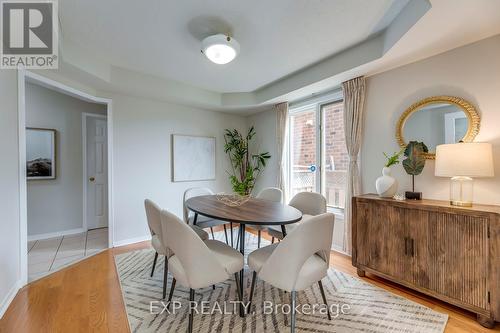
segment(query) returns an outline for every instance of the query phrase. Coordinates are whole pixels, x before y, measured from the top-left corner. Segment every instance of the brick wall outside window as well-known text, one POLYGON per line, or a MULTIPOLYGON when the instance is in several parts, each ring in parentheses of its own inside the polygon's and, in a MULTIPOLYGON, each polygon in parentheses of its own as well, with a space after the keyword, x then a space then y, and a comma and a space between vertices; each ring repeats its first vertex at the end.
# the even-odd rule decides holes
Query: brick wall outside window
MULTIPOLYGON (((343 208, 345 201, 345 178, 348 162, 348 157, 345 145, 344 129, 343 122, 343 103, 333 103, 322 106, 323 126, 323 137, 322 141, 323 157, 324 185, 322 190, 326 197, 329 205, 343 208)), ((315 191, 316 174, 309 171, 309 167, 316 164, 316 114, 314 110, 291 116, 291 141, 293 154, 291 163, 293 167, 292 174, 292 195, 301 191, 315 191)))

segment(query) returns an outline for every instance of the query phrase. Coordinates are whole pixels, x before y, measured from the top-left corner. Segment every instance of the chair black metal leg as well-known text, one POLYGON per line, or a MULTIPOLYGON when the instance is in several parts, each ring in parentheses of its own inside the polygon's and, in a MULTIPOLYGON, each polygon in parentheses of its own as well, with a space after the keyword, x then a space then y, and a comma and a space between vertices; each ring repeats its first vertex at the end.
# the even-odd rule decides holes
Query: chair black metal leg
POLYGON ((173 279, 170 290, 168 300, 167 309, 171 308, 170 307, 170 305, 172 300, 174 289, 175 291, 176 280, 174 277, 173 279))
POLYGON ((291 293, 291 320, 290 324, 291 328, 291 333, 295 333, 295 327, 296 315, 295 311, 296 301, 296 292, 294 289, 291 293))
POLYGON ((286 237, 287 234, 285 225, 281 225, 282 234, 282 238, 286 237))
POLYGON ((272 237, 271 243, 274 244, 275 239, 276 238, 272 237))
POLYGON ((227 231, 226 224, 223 225, 225 237, 226 243, 227 244, 229 245, 227 231))
POLYGON ((191 333, 193 332, 193 312, 192 305, 194 301, 194 289, 190 289, 190 296, 189 313, 188 332, 191 333))
POLYGON ((238 238, 240 238, 239 234, 239 230, 237 234, 236 246, 237 250, 239 247, 239 243, 240 239, 238 238))
POLYGON ((212 236, 212 239, 215 240, 214 231, 213 232, 213 227, 210 227, 211 232, 212 236))
POLYGON ((240 236, 241 228, 239 228, 237 236, 237 239, 236 248, 241 247, 239 246, 240 242, 240 236))
POLYGON ((261 242, 261 231, 259 228, 258 233, 258 248, 260 248, 261 242))
POLYGON ((324 290, 321 279, 318 283, 322 297, 323 301, 327 308, 327 315, 329 320, 331 320, 331 316, 328 304, 326 298, 324 290))
POLYGON ((166 295, 166 291, 168 278, 168 260, 166 256, 165 255, 164 272, 163 289, 163 297, 161 298, 165 299, 166 295))
POLYGON ((251 310, 251 303, 252 303, 255 286, 257 275, 258 274, 254 271, 252 275, 252 279, 250 292, 249 299, 248 309, 251 310))
POLYGON ((239 272, 235 272, 237 273, 234 273, 236 286, 237 287, 237 291, 238 301, 241 302, 243 301, 242 292, 240 288, 239 277, 239 272))
MULTIPOLYGON (((245 224, 240 224, 239 233, 239 246, 240 252, 244 257, 245 251, 245 224)), ((243 286, 244 274, 244 270, 242 269, 239 273, 239 288, 242 294, 242 300, 243 298, 243 293, 244 295, 243 286)), ((240 317, 244 317, 245 315, 245 310, 243 306, 243 303, 240 303, 240 317)))
POLYGON ((157 260, 158 256, 158 254, 159 253, 155 252, 153 264, 151 273, 151 277, 153 276, 157 260))
POLYGON ((231 236, 230 234, 231 242, 231 247, 234 247, 233 232, 233 224, 234 223, 230 222, 230 230, 231 236))

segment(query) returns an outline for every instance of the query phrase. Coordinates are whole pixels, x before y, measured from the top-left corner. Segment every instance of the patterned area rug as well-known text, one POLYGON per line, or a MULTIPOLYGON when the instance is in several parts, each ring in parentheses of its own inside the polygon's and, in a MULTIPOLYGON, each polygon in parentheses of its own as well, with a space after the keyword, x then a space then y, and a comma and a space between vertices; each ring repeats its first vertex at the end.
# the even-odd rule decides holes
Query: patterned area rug
MULTIPOLYGON (((443 332, 449 316, 437 312, 334 269, 330 269, 323 281, 326 295, 332 314, 332 321, 328 320, 321 299, 321 295, 317 284, 306 290, 298 293, 297 303, 300 305, 296 323, 298 332, 422 332, 430 333, 443 332)), ((115 257, 130 325, 132 332, 172 332, 187 330, 189 290, 178 284, 174 292, 173 303, 169 312, 165 311, 162 298, 163 260, 159 257, 154 275, 150 277, 154 251, 150 249, 126 253, 115 257)), ((216 285, 215 291, 209 288, 196 291, 195 298, 196 303, 194 321, 194 332, 289 332, 289 294, 270 286, 262 281, 258 281, 250 314, 241 319, 237 314, 235 284, 233 279, 216 285)), ((249 253, 256 248, 257 237, 247 233, 246 252, 249 253)), ((251 281, 251 273, 247 270, 245 274, 245 300, 247 300, 251 281)), ((217 233, 215 238, 223 240, 223 233, 217 233)), ((169 273, 168 291, 170 287, 172 278, 169 273)), ((268 245, 267 241, 263 240, 263 246, 268 245)))

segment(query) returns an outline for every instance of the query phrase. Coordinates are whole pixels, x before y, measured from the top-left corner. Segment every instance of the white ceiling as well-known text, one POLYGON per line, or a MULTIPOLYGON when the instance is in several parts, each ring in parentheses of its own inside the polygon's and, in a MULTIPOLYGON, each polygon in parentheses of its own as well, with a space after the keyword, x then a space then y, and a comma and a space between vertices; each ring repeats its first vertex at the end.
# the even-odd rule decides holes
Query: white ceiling
POLYGON ((220 93, 243 92, 254 91, 361 42, 387 27, 406 5, 408 0, 201 0, 152 0, 134 1, 114 0, 62 0, 60 4, 60 16, 63 38, 85 49, 90 50, 95 58, 114 66, 179 82, 220 93), (202 38, 214 33, 231 33, 241 45, 241 53, 233 63, 222 66, 211 63, 199 52, 202 38))
POLYGON ((60 14, 62 23, 61 58, 58 71, 43 71, 44 73, 98 95, 114 92, 184 104, 205 109, 244 114, 259 112, 278 102, 296 100, 336 88, 344 81, 360 75, 370 76, 456 48, 500 33, 500 0, 397 0, 393 1, 371 0, 270 0, 267 4, 261 0, 248 1, 238 0, 177 1, 174 6, 172 0, 145 0, 133 2, 129 0, 60 0, 60 14), (205 35, 230 29, 242 44, 242 55, 233 63, 222 67, 209 63, 199 52, 199 42, 205 35), (273 51, 256 45, 268 45, 273 51), (144 2, 151 6, 144 9, 144 2), (154 32, 161 27, 161 33, 154 32))

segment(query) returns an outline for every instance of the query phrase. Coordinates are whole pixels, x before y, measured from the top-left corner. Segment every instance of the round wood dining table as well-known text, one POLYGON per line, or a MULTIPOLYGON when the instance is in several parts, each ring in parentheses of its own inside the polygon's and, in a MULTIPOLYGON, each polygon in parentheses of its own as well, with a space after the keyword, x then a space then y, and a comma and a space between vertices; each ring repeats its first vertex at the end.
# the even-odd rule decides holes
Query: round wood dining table
MULTIPOLYGON (((240 206, 228 206, 218 199, 216 195, 205 195, 191 198, 186 201, 187 208, 195 213, 193 224, 196 224, 198 214, 211 218, 232 223, 238 223, 240 228, 239 237, 239 251, 243 256, 245 252, 244 246, 245 242, 245 229, 246 225, 281 226, 283 236, 286 236, 286 225, 298 222, 302 219, 302 213, 294 207, 275 202, 255 198, 251 198, 246 202, 240 206)), ((244 295, 243 282, 243 269, 239 276, 240 289, 244 295)), ((240 316, 244 316, 244 310, 243 305, 240 305, 240 316)))

